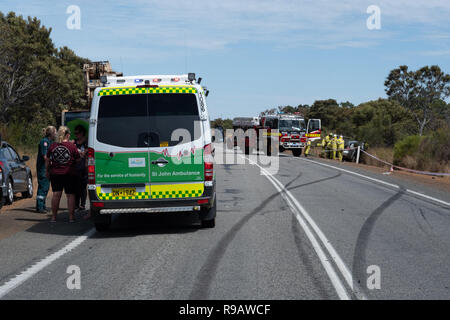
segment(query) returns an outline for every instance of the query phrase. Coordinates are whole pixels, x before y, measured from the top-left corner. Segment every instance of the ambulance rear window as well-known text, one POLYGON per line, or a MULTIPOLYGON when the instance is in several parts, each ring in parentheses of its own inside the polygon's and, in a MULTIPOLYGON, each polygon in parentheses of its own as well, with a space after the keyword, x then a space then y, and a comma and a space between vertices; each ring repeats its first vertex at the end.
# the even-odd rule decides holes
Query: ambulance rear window
POLYGON ((185 143, 199 138, 201 134, 199 117, 196 96, 192 94, 139 94, 131 95, 104 96, 100 98, 98 114, 97 131, 97 140, 103 143, 116 146, 133 148, 142 147, 174 146, 181 142, 185 143))
POLYGON ((201 135, 200 122, 196 97, 194 94, 148 94, 149 118, 149 128, 150 134, 156 134, 160 141, 150 146, 156 147, 163 146, 174 146, 180 143, 184 143, 199 139, 201 135))

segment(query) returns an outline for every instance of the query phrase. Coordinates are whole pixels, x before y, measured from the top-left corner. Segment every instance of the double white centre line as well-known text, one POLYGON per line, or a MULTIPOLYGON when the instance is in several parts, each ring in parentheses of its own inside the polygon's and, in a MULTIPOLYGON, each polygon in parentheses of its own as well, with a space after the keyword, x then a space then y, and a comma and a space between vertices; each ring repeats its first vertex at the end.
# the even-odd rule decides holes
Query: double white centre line
POLYGON ((358 299, 367 299, 361 291, 354 287, 352 275, 347 267, 328 239, 305 209, 290 192, 285 188, 283 184, 270 173, 258 164, 246 157, 243 157, 251 163, 259 167, 261 171, 285 200, 291 209, 300 225, 311 243, 313 247, 340 299, 347 300, 351 298, 336 271, 332 261, 336 266, 338 270, 352 292, 358 299))

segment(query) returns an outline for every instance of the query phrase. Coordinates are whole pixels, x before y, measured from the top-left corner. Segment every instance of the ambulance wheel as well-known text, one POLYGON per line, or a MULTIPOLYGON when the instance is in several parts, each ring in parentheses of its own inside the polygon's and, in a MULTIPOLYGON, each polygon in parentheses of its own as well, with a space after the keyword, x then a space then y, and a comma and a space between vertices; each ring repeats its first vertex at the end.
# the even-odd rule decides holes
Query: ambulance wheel
POLYGON ((109 230, 111 225, 111 215, 107 214, 108 215, 102 215, 97 211, 91 210, 91 216, 93 219, 95 227, 98 232, 105 232, 109 230))
POLYGON ((294 149, 292 150, 293 156, 298 157, 300 157, 302 152, 302 149, 298 148, 300 149, 294 149))
POLYGON ((213 228, 215 227, 216 207, 216 199, 214 199, 214 204, 209 208, 202 209, 200 213, 201 225, 202 228, 213 228))
POLYGON ((202 228, 214 228, 215 226, 215 219, 210 219, 212 220, 202 220, 201 223, 202 228))
POLYGON ((285 148, 283 146, 279 146, 279 152, 281 153, 285 151, 285 148))
POLYGON ((105 232, 109 230, 110 228, 110 223, 95 223, 95 227, 98 232, 105 232))

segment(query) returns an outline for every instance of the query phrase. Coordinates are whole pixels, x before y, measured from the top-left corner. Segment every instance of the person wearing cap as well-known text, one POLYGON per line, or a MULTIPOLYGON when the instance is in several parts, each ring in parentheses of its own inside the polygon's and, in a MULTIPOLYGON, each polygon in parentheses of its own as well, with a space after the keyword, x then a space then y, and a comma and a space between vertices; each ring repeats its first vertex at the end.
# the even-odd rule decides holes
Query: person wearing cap
POLYGON ((41 213, 47 213, 46 203, 46 199, 50 186, 50 182, 46 175, 46 168, 45 164, 47 151, 50 146, 56 138, 56 134, 57 132, 55 126, 48 126, 43 129, 43 133, 44 137, 40 140, 38 148, 38 152, 36 166, 37 177, 38 183, 38 187, 36 201, 36 212, 41 213))
POLYGON ((337 141, 338 157, 340 162, 341 161, 342 163, 343 159, 344 143, 344 140, 343 135, 340 135, 340 137, 337 141))

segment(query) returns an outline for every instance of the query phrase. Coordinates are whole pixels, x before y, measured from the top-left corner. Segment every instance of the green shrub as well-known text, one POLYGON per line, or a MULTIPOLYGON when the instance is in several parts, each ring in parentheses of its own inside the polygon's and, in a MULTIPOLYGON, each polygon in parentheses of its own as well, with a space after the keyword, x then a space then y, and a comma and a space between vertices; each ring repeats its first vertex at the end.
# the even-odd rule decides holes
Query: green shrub
POLYGON ((13 146, 17 148, 33 149, 37 150, 37 146, 39 142, 42 137, 42 132, 43 126, 33 123, 15 122, 9 124, 6 126, 4 125, 0 127, 0 132, 3 140, 5 140, 13 146))
POLYGON ((436 172, 448 172, 450 157, 450 131, 448 127, 437 130, 427 136, 409 136, 396 143, 394 147, 394 164, 412 169, 436 172))
POLYGON ((397 142, 394 146, 394 164, 396 165, 400 165, 402 160, 407 156, 414 156, 418 151, 421 140, 425 137, 421 137, 417 135, 412 135, 414 136, 408 136, 405 138, 397 142))

